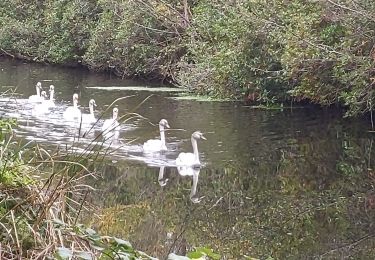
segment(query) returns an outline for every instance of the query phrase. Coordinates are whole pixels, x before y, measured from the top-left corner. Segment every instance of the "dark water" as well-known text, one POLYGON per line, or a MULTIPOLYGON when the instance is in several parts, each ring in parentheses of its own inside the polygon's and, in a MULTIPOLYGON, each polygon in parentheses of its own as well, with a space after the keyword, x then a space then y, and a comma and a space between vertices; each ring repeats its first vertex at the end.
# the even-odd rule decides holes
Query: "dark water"
POLYGON ((371 259, 375 256, 374 244, 375 195, 374 148, 371 124, 368 119, 344 119, 339 111, 322 109, 300 108, 269 111, 253 109, 239 102, 204 102, 172 99, 177 93, 124 90, 102 90, 94 87, 133 86, 145 85, 138 82, 121 80, 107 75, 89 73, 80 69, 70 69, 0 60, 0 83, 4 93, 0 105, 0 116, 18 118, 19 126, 16 130, 17 136, 26 141, 37 142, 50 151, 58 146, 69 147, 74 143, 74 150, 79 152, 91 145, 100 145, 101 139, 93 140, 99 134, 101 121, 83 138, 73 125, 62 121, 62 113, 71 102, 73 92, 79 93, 81 110, 88 114, 88 100, 94 98, 98 106, 96 110, 97 116, 103 113, 103 120, 111 116, 106 109, 116 98, 135 95, 116 103, 122 116, 134 112, 144 116, 129 119, 121 125, 119 138, 114 142, 103 147, 109 154, 105 163, 92 167, 102 176, 93 183, 96 189, 90 200, 99 207, 96 213, 101 217, 91 215, 85 219, 102 233, 114 235, 130 240, 136 248, 163 259, 170 251, 182 254, 193 247, 206 246, 221 254, 222 259, 229 259, 249 257, 283 259, 336 258, 371 259), (35 83, 40 80, 45 89, 51 84, 55 85, 57 106, 49 115, 35 116, 31 113, 32 107, 24 99, 35 93, 35 83), (196 130, 202 131, 207 139, 198 143, 202 165, 200 170, 189 170, 180 174, 174 166, 174 160, 180 151, 191 151, 190 134, 196 130), (167 119, 172 129, 166 132, 167 145, 170 150, 162 154, 151 155, 142 153, 142 143, 149 139, 158 137, 157 123, 162 118, 167 119))

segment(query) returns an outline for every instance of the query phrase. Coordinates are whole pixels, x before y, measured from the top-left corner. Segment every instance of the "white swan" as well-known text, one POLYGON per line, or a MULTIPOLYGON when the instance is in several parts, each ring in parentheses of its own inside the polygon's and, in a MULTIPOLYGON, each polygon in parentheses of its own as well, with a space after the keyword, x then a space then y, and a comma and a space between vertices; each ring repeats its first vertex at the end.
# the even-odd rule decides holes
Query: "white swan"
POLYGON ((89 102, 89 107, 90 113, 88 114, 82 114, 82 124, 92 124, 96 122, 97 121, 95 117, 94 111, 94 107, 96 107, 97 106, 95 100, 93 99, 92 98, 89 102))
POLYGON ((185 152, 180 153, 176 159, 176 165, 179 166, 185 166, 196 167, 201 165, 199 158, 198 146, 197 145, 197 140, 200 139, 206 140, 206 139, 200 131, 196 131, 192 134, 191 139, 191 141, 193 149, 193 153, 183 153, 185 152))
POLYGON ((116 108, 113 108, 113 114, 111 119, 106 119, 103 124, 102 129, 102 135, 103 135, 105 139, 113 138, 114 137, 118 137, 118 133, 120 129, 120 125, 118 121, 117 122, 118 114, 118 108, 114 107, 116 108))
POLYGON ((50 108, 55 107, 54 98, 54 86, 52 85, 50 85, 50 89, 49 90, 50 94, 50 98, 46 100, 45 100, 41 103, 43 104, 47 107, 50 108))
POLYGON ((143 150, 146 152, 151 152, 166 151, 167 149, 165 141, 165 128, 170 128, 170 127, 166 119, 161 119, 159 123, 160 139, 153 139, 146 141, 143 145, 143 150))
POLYGON ((36 87, 36 95, 31 95, 28 99, 29 102, 42 102, 44 98, 42 97, 41 96, 41 91, 42 89, 41 82, 37 82, 36 87))
POLYGON ((78 107, 78 94, 74 93, 76 94, 73 94, 73 106, 70 106, 64 111, 63 116, 65 120, 70 121, 78 121, 78 123, 81 119, 81 112, 78 107))
POLYGON ((42 91, 40 97, 42 102, 40 104, 36 104, 33 108, 32 111, 32 115, 37 116, 37 115, 48 114, 49 112, 49 108, 48 104, 44 103, 47 101, 47 95, 45 91, 42 91))

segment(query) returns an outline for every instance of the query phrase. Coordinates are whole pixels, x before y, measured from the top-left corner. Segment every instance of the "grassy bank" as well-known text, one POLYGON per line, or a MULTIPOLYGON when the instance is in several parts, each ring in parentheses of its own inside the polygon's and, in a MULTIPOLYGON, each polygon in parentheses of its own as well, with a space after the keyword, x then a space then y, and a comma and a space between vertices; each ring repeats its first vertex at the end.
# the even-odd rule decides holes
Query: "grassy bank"
MULTIPOLYGON (((133 248, 130 242, 108 234, 102 235, 98 233, 89 226, 80 224, 80 222, 88 222, 89 218, 101 219, 104 224, 108 221, 93 204, 89 203, 87 198, 94 189, 88 184, 100 178, 95 169, 98 163, 105 160, 103 153, 99 154, 98 146, 88 145, 85 150, 79 153, 70 153, 71 147, 58 149, 54 152, 48 152, 45 148, 34 142, 23 143, 15 137, 13 128, 17 126, 17 121, 10 119, 1 119, 0 124, 0 217, 0 259, 157 259, 133 248)), ((169 254, 168 259, 197 259, 206 256, 212 259, 219 259, 220 255, 207 248, 192 248, 186 256, 180 256, 173 253, 169 254)))
POLYGON ((174 0, 162 1, 126 1, 103 0, 47 1, 5 0, 0 3, 0 50, 3 54, 35 61, 74 65, 81 64, 97 71, 109 70, 122 77, 141 77, 150 80, 158 80, 187 88, 195 93, 208 95, 212 97, 244 99, 250 102, 269 104, 287 101, 306 101, 322 105, 338 104, 346 108, 349 115, 359 115, 373 110, 375 98, 373 89, 374 79, 374 18, 375 4, 368 1, 304 1, 300 0, 286 1, 243 0, 234 2, 174 0))
POLYGON ((41 147, 32 143, 21 146, 14 137, 12 128, 16 122, 12 120, 1 120, 1 127, 0 181, 1 193, 0 213, 1 225, 1 251, 0 255, 2 259, 44 259, 48 258, 61 259, 95 259, 100 258, 109 259, 124 256, 140 259, 152 259, 149 256, 132 248, 130 243, 118 238, 107 236, 101 236, 93 230, 78 223, 82 212, 93 210, 86 201, 86 196, 93 189, 85 183, 87 178, 92 178, 94 173, 88 169, 91 156, 86 154, 68 155, 57 152, 52 154, 48 153, 41 147))

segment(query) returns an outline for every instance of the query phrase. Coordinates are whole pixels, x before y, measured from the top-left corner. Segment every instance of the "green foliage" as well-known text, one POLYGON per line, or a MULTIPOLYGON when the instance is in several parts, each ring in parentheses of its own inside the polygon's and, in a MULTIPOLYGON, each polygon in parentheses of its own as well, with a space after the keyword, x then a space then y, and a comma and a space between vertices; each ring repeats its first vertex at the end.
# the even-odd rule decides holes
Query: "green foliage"
POLYGON ((357 115, 373 110, 375 99, 373 88, 375 75, 373 70, 375 58, 374 52, 375 24, 372 15, 375 9, 375 3, 363 0, 356 2, 345 0, 338 5, 330 2, 294 0, 290 1, 243 0, 232 2, 215 0, 187 1, 129 1, 100 0, 48 1, 5 0, 0 3, 0 47, 2 52, 35 60, 66 64, 83 64, 94 70, 110 70, 122 77, 145 77, 150 80, 157 79, 184 87, 198 94, 210 95, 215 98, 244 98, 252 102, 259 102, 268 106, 285 101, 306 101, 324 105, 339 104, 347 108, 348 115, 357 115))
POLYGON ((0 185, 7 187, 11 187, 22 186, 28 184, 32 182, 30 177, 24 173, 26 169, 27 171, 27 167, 23 165, 22 152, 19 148, 16 142, 13 141, 13 134, 12 136, 13 127, 17 124, 15 119, 4 119, 0 121, 0 185))
POLYGON ((70 235, 74 235, 88 242, 90 246, 88 251, 82 251, 72 250, 65 247, 61 247, 57 248, 55 255, 56 259, 69 259, 73 258, 86 259, 94 259, 92 254, 96 255, 98 259, 155 259, 142 252, 135 250, 129 242, 116 237, 106 236, 102 236, 97 233, 93 229, 87 228, 82 225, 76 225, 72 227, 65 224, 59 220, 56 219, 55 222, 57 229, 64 233, 69 233, 70 235), (94 251, 90 250, 94 248, 94 251))
POLYGON ((220 255, 213 252, 213 250, 209 248, 203 247, 198 247, 193 251, 187 254, 188 257, 192 259, 197 259, 202 258, 209 257, 209 259, 213 259, 215 260, 220 259, 220 255))

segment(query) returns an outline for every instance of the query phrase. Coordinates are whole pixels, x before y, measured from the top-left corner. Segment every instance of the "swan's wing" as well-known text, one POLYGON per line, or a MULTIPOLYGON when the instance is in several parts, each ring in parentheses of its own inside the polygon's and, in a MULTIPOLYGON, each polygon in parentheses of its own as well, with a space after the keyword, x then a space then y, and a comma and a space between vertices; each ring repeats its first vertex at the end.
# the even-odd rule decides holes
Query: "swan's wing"
POLYGON ((46 105, 42 103, 43 104, 37 104, 32 110, 32 115, 37 115, 48 114, 49 112, 48 106, 46 106, 46 105))
POLYGON ((48 108, 55 107, 55 105, 54 101, 48 100, 46 100, 43 102, 48 108))
POLYGON ((143 150, 146 151, 160 151, 162 147, 162 143, 161 140, 156 139, 152 139, 147 141, 143 144, 143 150))
POLYGON ((37 102, 42 102, 44 99, 37 95, 33 95, 29 97, 28 100, 30 102, 36 103, 37 102))
POLYGON ((82 119, 82 123, 85 124, 91 124, 96 122, 95 116, 94 116, 91 114, 83 114, 81 115, 82 119))
POLYGON ((113 119, 106 119, 103 124, 102 129, 102 131, 110 131, 113 126, 112 127, 113 121, 113 119))
POLYGON ((72 106, 70 106, 64 111, 63 116, 65 120, 71 121, 75 121, 81 118, 81 113, 79 109, 72 106))
POLYGON ((117 131, 121 130, 120 129, 120 126, 118 121, 113 119, 108 119, 104 121, 102 128, 102 132, 117 131))

